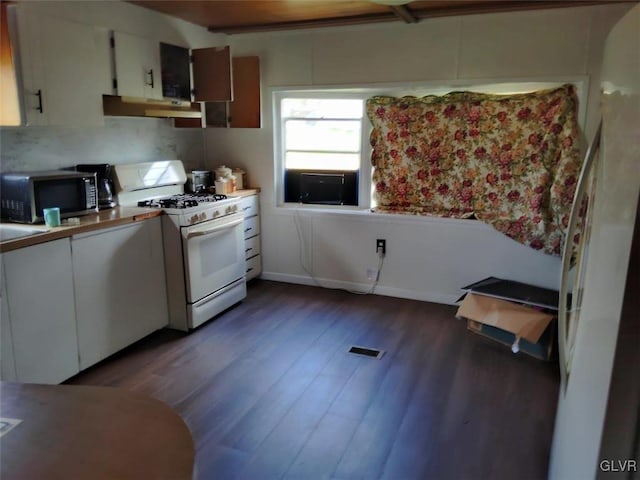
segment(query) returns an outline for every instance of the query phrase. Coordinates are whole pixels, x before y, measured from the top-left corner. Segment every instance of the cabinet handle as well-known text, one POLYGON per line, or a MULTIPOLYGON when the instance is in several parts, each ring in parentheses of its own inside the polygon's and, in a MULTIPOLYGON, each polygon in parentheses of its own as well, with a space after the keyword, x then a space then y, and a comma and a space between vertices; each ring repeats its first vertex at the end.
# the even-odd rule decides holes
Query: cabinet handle
POLYGON ((248 229, 247 227, 244 231, 245 233, 251 231, 252 229, 250 226, 248 229))
POLYGON ((250 269, 249 267, 246 271, 247 274, 249 272, 255 269, 252 267, 250 269))
POLYGON ((42 96, 42 91, 39 89, 36 94, 34 95, 38 97, 38 107, 36 107, 36 111, 37 109, 42 115, 43 111, 42 96))
POLYGON ((242 210, 245 211, 250 209, 251 208, 250 206, 246 206, 245 208, 244 206, 242 210))
POLYGON ((147 76, 148 74, 150 78, 150 83, 147 84, 153 89, 154 87, 154 78, 153 69, 151 69, 147 72, 147 76))
POLYGON ((249 252, 250 251, 254 249, 251 247, 250 247, 245 249, 245 253, 249 252))

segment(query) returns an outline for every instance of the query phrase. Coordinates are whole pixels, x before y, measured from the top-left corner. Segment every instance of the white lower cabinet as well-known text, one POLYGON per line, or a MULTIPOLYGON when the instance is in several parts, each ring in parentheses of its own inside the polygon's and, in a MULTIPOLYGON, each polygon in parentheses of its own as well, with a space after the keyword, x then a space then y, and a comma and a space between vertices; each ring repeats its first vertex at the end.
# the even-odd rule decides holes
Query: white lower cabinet
POLYGON ((72 241, 73 255, 73 272, 75 283, 75 299, 80 360, 80 368, 85 369, 156 330, 168 325, 168 314, 161 226, 160 217, 128 225, 75 236, 72 241))
POLYGON ((66 238, 7 252, 2 254, 3 273, 2 300, 2 379, 26 382, 56 384, 79 372, 73 285, 70 239, 66 238))
POLYGON ((17 381, 15 368, 15 364, 13 348, 13 343, 10 323, 5 280, 3 262, 0 262, 0 266, 1 270, 0 275, 0 354, 0 379, 4 381, 17 381))

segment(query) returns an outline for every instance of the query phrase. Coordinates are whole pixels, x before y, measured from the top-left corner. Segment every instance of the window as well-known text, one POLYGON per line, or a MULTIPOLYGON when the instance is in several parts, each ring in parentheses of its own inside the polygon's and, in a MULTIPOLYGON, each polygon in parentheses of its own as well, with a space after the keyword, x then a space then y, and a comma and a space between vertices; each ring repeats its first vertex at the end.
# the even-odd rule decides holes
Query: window
POLYGON ((283 93, 278 99, 280 116, 279 121, 281 144, 280 156, 282 162, 284 201, 309 204, 358 206, 359 202, 359 192, 363 158, 363 144, 368 135, 364 130, 364 98, 352 98, 309 93, 303 95, 299 93, 290 95, 283 93))

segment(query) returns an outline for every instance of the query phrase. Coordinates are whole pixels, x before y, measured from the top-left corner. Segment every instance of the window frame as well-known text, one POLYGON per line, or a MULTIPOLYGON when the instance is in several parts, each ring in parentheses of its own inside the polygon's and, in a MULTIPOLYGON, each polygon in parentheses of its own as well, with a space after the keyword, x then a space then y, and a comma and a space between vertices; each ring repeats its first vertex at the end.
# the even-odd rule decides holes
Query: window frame
POLYGON ((397 97, 408 96, 421 97, 429 95, 443 95, 455 91, 468 90, 482 93, 499 94, 513 94, 553 88, 569 83, 575 86, 579 105, 578 116, 578 123, 583 133, 586 127, 588 100, 590 87, 588 76, 531 77, 495 79, 482 79, 450 80, 419 82, 410 82, 353 86, 330 85, 326 86, 299 86, 273 87, 271 90, 273 119, 274 184, 275 188, 276 208, 298 208, 300 203, 284 202, 284 128, 281 112, 281 102, 282 98, 363 99, 363 110, 361 134, 361 161, 359 166, 358 206, 340 205, 322 205, 304 204, 304 208, 334 210, 368 211, 374 209, 372 173, 370 136, 372 129, 366 113, 366 100, 373 96, 393 96, 397 97))
MULTIPOLYGON (((372 150, 369 140, 371 129, 366 113, 366 99, 370 96, 369 92, 327 88, 319 90, 298 89, 294 90, 279 90, 273 92, 275 174, 276 180, 277 206, 284 206, 297 205, 297 202, 285 202, 284 191, 285 153, 285 123, 286 119, 282 117, 281 104, 282 100, 290 98, 343 99, 355 99, 362 100, 362 112, 360 134, 360 164, 358 170, 358 206, 351 205, 305 204, 305 208, 354 209, 368 209, 371 205, 371 194, 370 190, 372 172, 370 159, 372 150)), ((345 119, 351 121, 358 119, 345 119)))

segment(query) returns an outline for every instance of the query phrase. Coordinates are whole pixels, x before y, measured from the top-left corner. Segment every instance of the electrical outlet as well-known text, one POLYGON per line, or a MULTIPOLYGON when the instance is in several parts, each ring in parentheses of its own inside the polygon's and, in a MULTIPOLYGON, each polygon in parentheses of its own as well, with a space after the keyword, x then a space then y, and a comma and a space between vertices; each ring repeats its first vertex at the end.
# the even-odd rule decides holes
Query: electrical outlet
POLYGON ((386 240, 384 239, 377 239, 376 242, 376 252, 379 253, 386 254, 386 240))
POLYGON ((370 281, 375 281, 377 277, 378 273, 378 270, 373 268, 367 268, 366 272, 367 278, 370 281))

